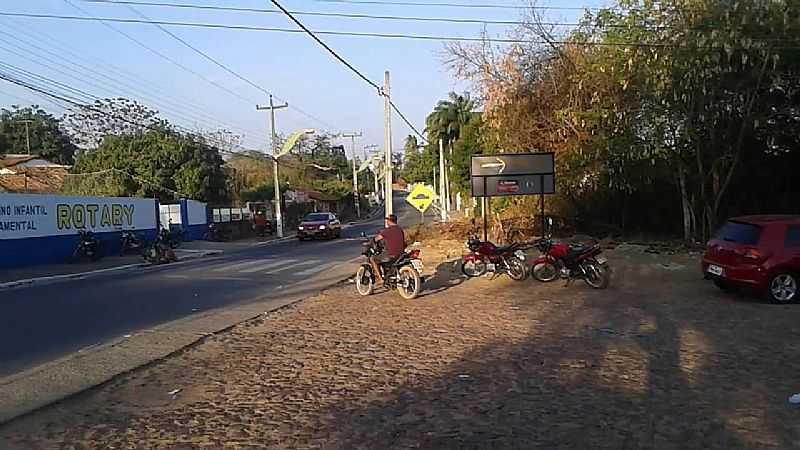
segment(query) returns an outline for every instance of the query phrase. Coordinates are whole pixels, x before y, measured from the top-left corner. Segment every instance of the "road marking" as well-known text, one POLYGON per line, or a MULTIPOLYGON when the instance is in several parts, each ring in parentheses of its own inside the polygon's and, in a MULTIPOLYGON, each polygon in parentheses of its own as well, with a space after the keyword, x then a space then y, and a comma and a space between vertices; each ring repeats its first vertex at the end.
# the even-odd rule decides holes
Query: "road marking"
POLYGON ((192 275, 194 276, 186 275, 168 274, 170 275, 164 275, 164 278, 175 279, 199 279, 208 280, 231 281, 254 281, 249 278, 238 277, 212 276, 192 275))
POLYGON ((214 272, 224 272, 235 271, 239 269, 243 269, 252 266, 269 262, 274 261, 274 258, 262 258, 264 259, 251 260, 239 263, 227 264, 221 266, 210 271, 214 272))
MULTIPOLYGON (((280 260, 273 260, 269 263, 260 265, 243 270, 239 270, 238 272, 243 273, 253 273, 265 271, 273 268, 278 267, 285 265, 290 265, 298 260, 295 259, 284 259, 280 260)), ((285 268, 279 270, 285 270, 285 268)))
POLYGON ((309 276, 330 269, 340 263, 335 262, 333 263, 329 263, 324 265, 312 267, 296 273, 296 275, 301 276, 309 276))
POLYGON ((291 265, 274 271, 271 273, 277 273, 286 271, 292 269, 296 269, 296 268, 309 266, 311 265, 318 266, 321 260, 317 259, 312 259, 304 261, 297 264, 291 265))

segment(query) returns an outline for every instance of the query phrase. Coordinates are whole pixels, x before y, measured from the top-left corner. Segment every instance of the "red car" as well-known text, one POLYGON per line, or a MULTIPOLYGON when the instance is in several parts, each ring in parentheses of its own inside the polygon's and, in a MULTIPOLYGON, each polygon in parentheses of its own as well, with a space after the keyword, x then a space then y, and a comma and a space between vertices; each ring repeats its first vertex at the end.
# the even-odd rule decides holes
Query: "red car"
POLYGON ((726 291, 731 291, 740 288, 752 289, 764 293, 772 303, 785 304, 798 300, 798 283, 800 283, 800 216, 776 215, 763 215, 734 218, 727 221, 712 240, 708 242, 707 249, 702 262, 702 267, 705 277, 712 280, 720 288, 726 291))
POLYGON ((297 234, 297 238, 300 240, 321 238, 328 239, 332 239, 341 237, 342 225, 334 213, 311 213, 306 215, 298 227, 297 234))

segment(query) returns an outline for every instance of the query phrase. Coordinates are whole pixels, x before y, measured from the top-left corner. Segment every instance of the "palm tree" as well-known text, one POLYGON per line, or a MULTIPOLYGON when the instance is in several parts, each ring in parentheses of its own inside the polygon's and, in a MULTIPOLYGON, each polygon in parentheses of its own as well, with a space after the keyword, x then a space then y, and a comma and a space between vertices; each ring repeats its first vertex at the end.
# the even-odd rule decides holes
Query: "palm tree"
MULTIPOLYGON (((460 138, 462 128, 466 126, 475 116, 475 101, 471 99, 468 91, 461 95, 451 91, 448 99, 439 101, 433 111, 426 119, 426 131, 431 142, 441 139, 445 145, 449 150, 449 154, 452 155, 453 143, 460 138)), ((450 194, 449 178, 447 173, 445 173, 445 183, 446 191, 444 195, 449 206, 450 194)), ((447 156, 443 155, 446 161, 447 156)))

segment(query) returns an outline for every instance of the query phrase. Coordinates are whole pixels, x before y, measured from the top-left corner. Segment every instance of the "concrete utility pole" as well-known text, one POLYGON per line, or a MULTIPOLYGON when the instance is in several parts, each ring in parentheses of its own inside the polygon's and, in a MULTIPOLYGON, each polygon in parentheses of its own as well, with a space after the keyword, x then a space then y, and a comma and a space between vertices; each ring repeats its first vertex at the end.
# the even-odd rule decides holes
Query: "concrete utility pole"
POLYGON ((280 239, 284 236, 281 210, 281 196, 279 182, 278 160, 277 137, 275 126, 275 110, 289 107, 288 102, 281 105, 274 105, 272 95, 270 95, 269 102, 269 106, 256 106, 257 110, 270 110, 271 134, 271 142, 273 161, 273 179, 275 195, 275 208, 274 206, 277 235, 280 239))
POLYGON ((27 154, 29 155, 31 154, 30 133, 29 128, 29 124, 33 123, 33 120, 29 119, 22 119, 17 121, 17 122, 26 124, 25 125, 26 135, 26 142, 27 154))
POLYGON ((441 222, 447 222, 448 218, 447 202, 446 198, 447 194, 447 189, 446 185, 447 181, 446 176, 446 172, 444 156, 444 147, 443 140, 439 138, 439 171, 440 175, 439 180, 439 193, 441 217, 441 222))
POLYGON ((385 113, 384 120, 385 134, 385 206, 386 216, 393 214, 393 197, 392 186, 393 182, 392 165, 392 140, 391 117, 391 100, 390 77, 389 71, 385 71, 385 77, 383 90, 385 113))
POLYGON ((351 138, 352 164, 353 172, 354 199, 356 212, 359 219, 361 218, 360 203, 360 198, 358 185, 357 166, 356 159, 355 142, 355 138, 364 136, 362 132, 356 133, 344 133, 340 136, 347 138, 347 137, 351 138))

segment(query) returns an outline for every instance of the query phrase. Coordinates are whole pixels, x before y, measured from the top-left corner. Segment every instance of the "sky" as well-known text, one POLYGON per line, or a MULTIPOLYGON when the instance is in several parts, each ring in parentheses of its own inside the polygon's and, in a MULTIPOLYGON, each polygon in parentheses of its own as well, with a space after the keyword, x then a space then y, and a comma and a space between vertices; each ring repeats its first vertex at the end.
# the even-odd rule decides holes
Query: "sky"
MULTIPOLYGON (((277 132, 286 134, 309 127, 321 133, 362 132, 364 136, 356 140, 356 155, 362 155, 363 147, 372 144, 384 147, 383 100, 374 89, 335 59, 306 34, 165 26, 173 34, 253 83, 255 87, 214 64, 153 25, 114 23, 110 25, 174 62, 167 60, 99 22, 10 17, 0 17, 0 61, 48 78, 97 97, 130 97, 156 110, 172 122, 191 129, 227 129, 243 136, 243 147, 262 150, 269 146, 269 112, 256 110, 256 104, 269 104, 268 92, 275 96, 275 103, 288 102, 291 108, 276 111, 277 132)), ((373 82, 382 85, 385 71, 390 71, 392 100, 421 133, 424 129, 424 120, 438 100, 446 98, 450 91, 462 92, 471 86, 448 71, 443 62, 444 42, 326 35, 319 37, 373 82)), ((218 11, 92 3, 85 0, 4 0, 0 12, 141 19, 137 12, 153 20, 211 23, 297 29, 296 25, 282 14, 218 11)), ((309 0, 281 0, 282 5, 292 11, 301 11, 493 20, 520 20, 522 9, 349 4, 309 0)), ((297 16, 310 30, 322 30, 478 37, 484 27, 479 24, 452 24, 325 17, 297 16)), ((37 104, 60 117, 64 109, 27 90, 0 80, 0 106, 37 104)), ((159 2, 267 9, 275 9, 269 0, 163 0, 159 2)), ((400 150, 407 135, 413 133, 395 113, 392 120, 394 151, 400 150)), ((597 7, 609 3, 601 0, 551 0, 537 4, 564 7, 597 7)), ((511 0, 449 0, 445 3, 521 6, 527 2, 511 0)), ((574 23, 581 11, 559 10, 546 12, 548 20, 574 23)), ((504 36, 514 27, 505 25, 488 25, 489 36, 504 36)), ((414 0, 420 3, 442 3, 446 0, 414 0)), ((350 139, 336 141, 345 144, 350 156, 350 139)))

